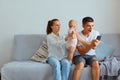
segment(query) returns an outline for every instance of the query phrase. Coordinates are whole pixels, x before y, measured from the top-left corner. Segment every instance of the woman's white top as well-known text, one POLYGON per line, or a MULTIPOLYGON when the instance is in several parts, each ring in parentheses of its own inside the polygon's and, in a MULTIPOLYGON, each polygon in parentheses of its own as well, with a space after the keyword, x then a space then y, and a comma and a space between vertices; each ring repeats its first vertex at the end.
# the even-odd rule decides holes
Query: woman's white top
POLYGON ((47 39, 48 49, 48 53, 49 51, 48 57, 54 57, 58 59, 59 60, 60 60, 66 57, 66 50, 65 46, 66 42, 65 44, 65 38, 62 36, 61 35, 57 36, 53 33, 52 33, 48 35, 47 34, 47 39))

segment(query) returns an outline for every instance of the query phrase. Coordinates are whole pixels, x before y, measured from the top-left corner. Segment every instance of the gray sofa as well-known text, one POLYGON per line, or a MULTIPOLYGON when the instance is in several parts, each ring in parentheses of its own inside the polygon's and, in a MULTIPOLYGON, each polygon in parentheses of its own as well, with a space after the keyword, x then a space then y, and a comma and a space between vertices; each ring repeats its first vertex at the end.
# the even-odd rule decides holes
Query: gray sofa
MULTIPOLYGON (((53 78, 52 69, 50 65, 45 63, 37 62, 30 60, 31 56, 34 54, 41 44, 43 40, 46 40, 46 36, 41 34, 42 35, 33 34, 35 35, 15 35, 14 42, 14 48, 13 57, 13 61, 8 63, 4 64, 1 70, 1 74, 2 80, 53 80, 53 78)), ((108 44, 110 44, 114 47, 116 48, 116 49, 112 55, 117 57, 120 56, 119 51, 120 53, 120 34, 103 34, 102 37, 102 41, 103 41, 108 44)), ((82 73, 81 80, 91 80, 90 67, 91 66, 88 66, 84 68, 82 73)), ((74 67, 75 66, 72 66, 72 70, 74 67)), ((71 79, 71 74, 70 77, 71 79)))

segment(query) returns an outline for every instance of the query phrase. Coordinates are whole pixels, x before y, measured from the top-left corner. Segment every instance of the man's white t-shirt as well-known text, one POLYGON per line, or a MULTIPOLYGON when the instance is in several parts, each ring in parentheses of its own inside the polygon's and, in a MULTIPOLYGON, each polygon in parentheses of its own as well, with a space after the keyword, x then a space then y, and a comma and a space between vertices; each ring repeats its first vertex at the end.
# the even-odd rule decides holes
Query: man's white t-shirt
MULTIPOLYGON (((82 32, 78 32, 79 35, 81 39, 82 39, 87 42, 91 42, 92 40, 97 38, 98 35, 100 35, 98 31, 94 30, 92 30, 89 36, 90 37, 85 37, 82 32)), ((86 54, 87 55, 96 55, 95 50, 94 49, 90 49, 86 54)), ((81 46, 85 47, 82 43, 78 42, 77 45, 77 46, 81 46)), ((79 55, 81 54, 77 51, 79 50, 76 50, 75 55, 79 55)))

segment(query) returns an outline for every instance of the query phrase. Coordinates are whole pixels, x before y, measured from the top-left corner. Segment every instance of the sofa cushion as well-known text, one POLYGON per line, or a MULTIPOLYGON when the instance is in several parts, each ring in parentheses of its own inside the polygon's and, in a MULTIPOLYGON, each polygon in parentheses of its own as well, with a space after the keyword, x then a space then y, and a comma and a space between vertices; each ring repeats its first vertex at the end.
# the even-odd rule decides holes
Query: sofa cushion
MULTIPOLYGON (((46 38, 45 34, 32 34, 34 35, 30 34, 24 34, 20 35, 15 35, 14 40, 14 50, 13 59, 16 60, 30 60, 30 59, 40 46, 40 45, 43 43, 41 42, 46 40, 46 38)), ((120 34, 102 34, 101 42, 102 41, 103 41, 107 44, 111 45, 116 48, 119 48, 114 52, 113 56, 120 56, 120 52, 119 54, 120 50, 120 34)))
POLYGON ((2 75, 2 80, 53 80, 52 68, 51 67, 49 64, 41 63, 42 62, 28 61, 14 61, 9 63, 8 63, 4 65, 4 68, 3 66, 1 71, 2 75))
POLYGON ((48 50, 47 41, 43 41, 42 44, 41 46, 40 44, 40 48, 36 51, 36 53, 30 58, 35 61, 45 62, 48 56, 48 50))
POLYGON ((33 55, 37 50, 39 48, 43 41, 48 41, 46 39, 46 35, 44 34, 39 34, 41 35, 37 34, 32 34, 34 35, 29 34, 31 35, 27 34, 26 35, 24 34, 22 35, 15 35, 14 40, 15 40, 14 43, 15 41, 14 46, 14 50, 13 59, 16 60, 24 60, 22 61, 30 60, 33 55))
POLYGON ((112 55, 112 56, 117 57, 119 57, 120 59, 120 47, 117 47, 115 51, 112 55))
POLYGON ((99 61, 104 59, 104 57, 111 56, 115 50, 116 49, 112 47, 112 46, 101 41, 96 50, 96 55, 99 61))
POLYGON ((116 49, 114 53, 113 52, 112 56, 119 56, 120 58, 120 34, 118 33, 110 33, 108 34, 103 34, 102 39, 101 40, 105 42, 107 44, 112 45, 112 47, 114 47, 116 49))

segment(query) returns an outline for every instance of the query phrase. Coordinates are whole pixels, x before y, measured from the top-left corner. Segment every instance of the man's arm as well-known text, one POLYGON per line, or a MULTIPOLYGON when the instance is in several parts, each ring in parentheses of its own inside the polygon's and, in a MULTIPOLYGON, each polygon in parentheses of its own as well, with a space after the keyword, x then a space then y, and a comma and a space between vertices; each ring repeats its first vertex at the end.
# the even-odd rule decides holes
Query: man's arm
POLYGON ((75 47, 77 48, 79 53, 82 55, 86 54, 90 49, 96 49, 97 45, 98 47, 99 41, 97 40, 92 40, 92 42, 88 43, 90 42, 85 42, 84 40, 84 43, 81 43, 86 47, 80 46, 75 47))
POLYGON ((86 54, 91 48, 92 47, 87 47, 77 46, 78 52, 82 55, 86 54))
MULTIPOLYGON (((90 49, 96 49, 96 48, 100 42, 97 40, 92 40, 91 44, 89 45, 84 46, 86 47, 81 46, 77 46, 78 52, 82 55, 86 54, 90 49)), ((87 43, 87 42, 86 41, 86 43, 87 43)))
POLYGON ((87 42, 81 39, 78 33, 76 33, 76 34, 78 41, 78 42, 82 43, 85 47, 90 46, 91 46, 91 42, 87 42))

